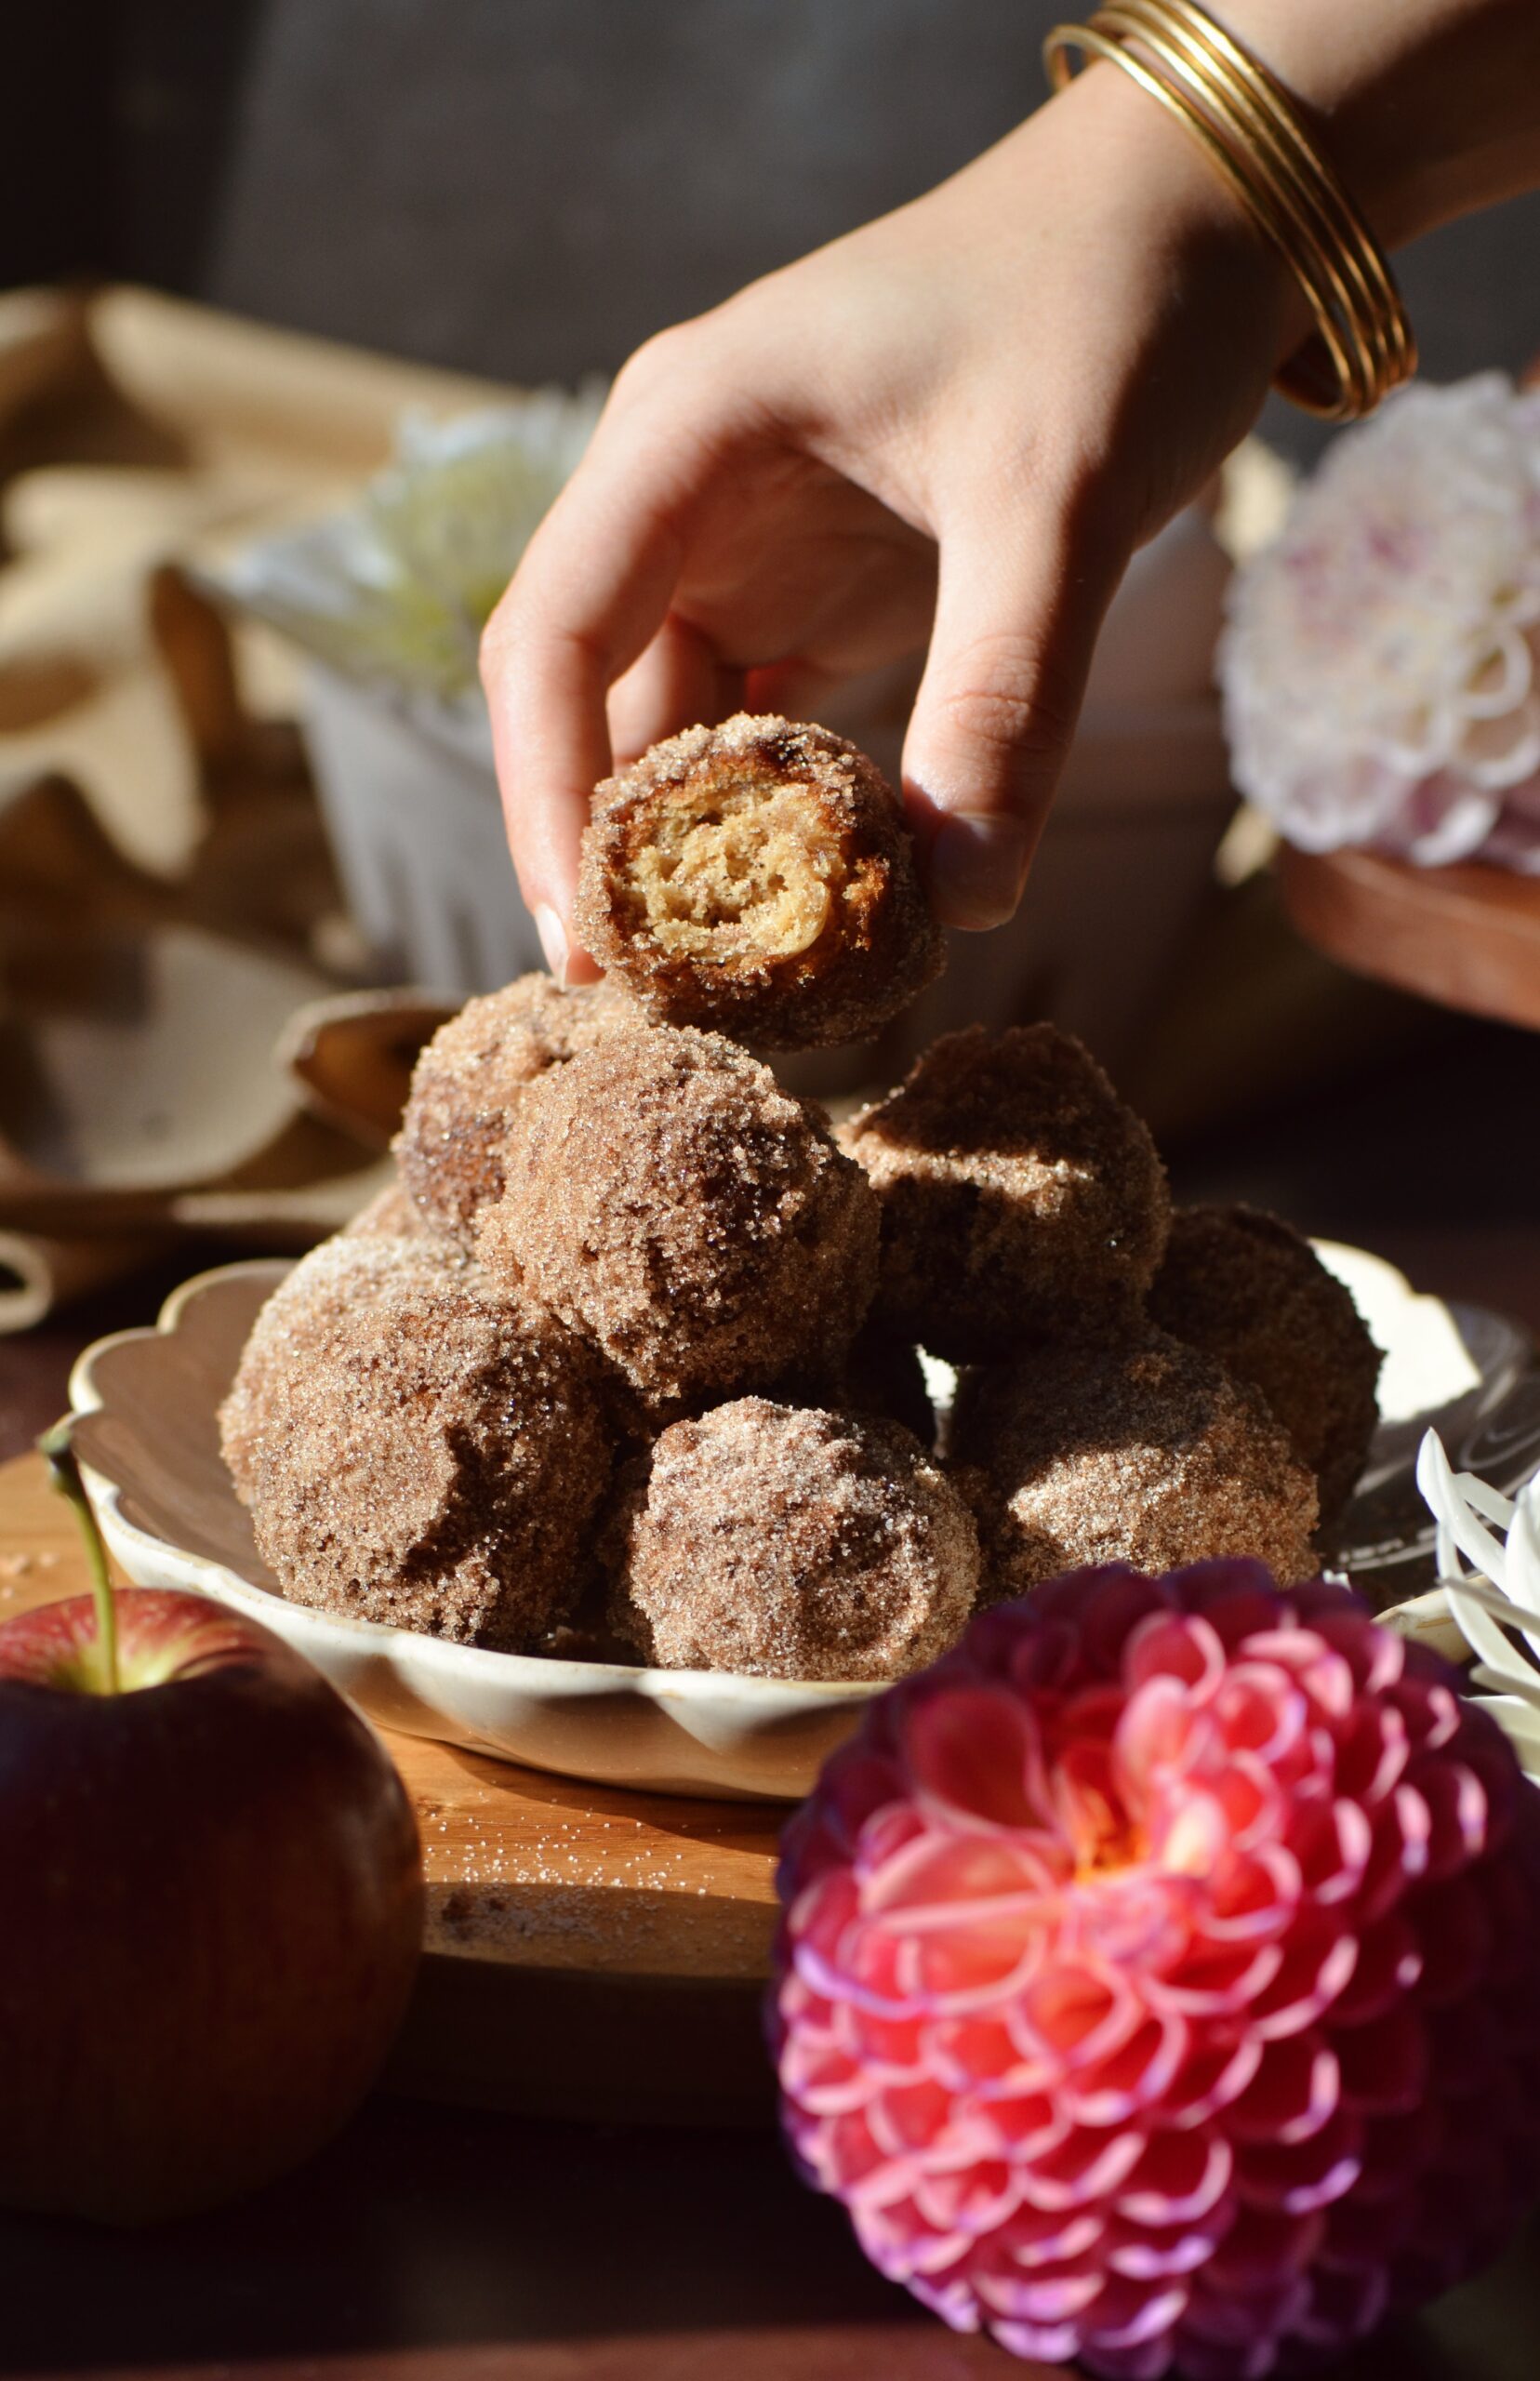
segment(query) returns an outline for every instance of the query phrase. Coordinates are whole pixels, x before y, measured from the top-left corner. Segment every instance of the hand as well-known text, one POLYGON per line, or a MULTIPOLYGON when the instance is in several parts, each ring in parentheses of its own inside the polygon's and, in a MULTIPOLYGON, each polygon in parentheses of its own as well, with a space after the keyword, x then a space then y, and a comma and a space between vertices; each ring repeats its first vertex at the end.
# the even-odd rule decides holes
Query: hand
POLYGON ((1308 327, 1291 277, 1183 130, 1114 70, 1095 71, 946 185, 648 343, 623 370, 585 460, 539 530, 488 629, 483 659, 511 847, 555 971, 591 975, 568 929, 580 836, 595 781, 664 735, 744 706, 816 717, 832 683, 930 645, 904 754, 903 789, 940 918, 958 926, 989 927, 1013 912, 1070 736, 1102 616, 1133 551, 1195 494, 1253 420, 1275 367, 1308 327))

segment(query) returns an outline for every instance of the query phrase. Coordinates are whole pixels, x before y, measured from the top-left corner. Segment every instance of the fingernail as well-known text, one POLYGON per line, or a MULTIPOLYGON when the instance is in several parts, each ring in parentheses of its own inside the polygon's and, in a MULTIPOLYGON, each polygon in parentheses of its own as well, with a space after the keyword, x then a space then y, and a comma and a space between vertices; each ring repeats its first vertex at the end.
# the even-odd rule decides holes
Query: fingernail
POLYGON ((931 844, 929 865, 933 907, 942 924, 976 930, 1002 924, 1014 913, 1025 880, 1032 842, 1023 822, 1005 816, 952 813, 941 822, 931 844))
POLYGON ((541 904, 534 911, 534 921, 550 972, 560 987, 565 990, 569 953, 567 939, 559 917, 553 908, 541 904))

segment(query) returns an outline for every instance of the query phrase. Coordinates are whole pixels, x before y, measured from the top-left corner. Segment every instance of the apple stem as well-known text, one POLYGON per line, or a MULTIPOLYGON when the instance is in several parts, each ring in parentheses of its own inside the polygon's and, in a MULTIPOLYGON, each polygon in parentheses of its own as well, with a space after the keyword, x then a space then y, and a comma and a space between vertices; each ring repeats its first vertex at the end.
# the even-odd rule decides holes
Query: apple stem
POLYGON ((106 1550, 71 1441, 69 1421, 56 1424, 36 1442, 48 1467, 51 1486, 70 1502, 75 1511, 86 1554, 96 1616, 96 1638, 102 1692, 114 1696, 121 1691, 117 1641, 116 1606, 106 1550))

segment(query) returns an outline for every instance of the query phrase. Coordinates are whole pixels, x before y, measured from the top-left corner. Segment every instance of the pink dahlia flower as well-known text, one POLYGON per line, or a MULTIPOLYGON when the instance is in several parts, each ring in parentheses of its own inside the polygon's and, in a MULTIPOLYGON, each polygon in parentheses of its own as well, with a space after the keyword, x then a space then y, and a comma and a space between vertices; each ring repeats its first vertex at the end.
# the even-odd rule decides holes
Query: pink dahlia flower
POLYGON ((1348 1590, 1318 1582, 1282 1593, 1260 1563, 1217 1560, 1149 1580, 1121 1565, 1072 1575, 976 1620, 954 1653, 883 1696, 787 1830, 780 1881, 784 1907, 773 2016, 786 2125, 808 2180, 844 2201, 866 2254, 961 2330, 986 2328, 1008 2349, 1140 2381, 1177 2369, 1199 2381, 1250 2381, 1343 2347, 1381 2317, 1453 2283, 1495 2250, 1540 2175, 1540 1804, 1493 1721, 1461 1697, 1451 1668, 1376 1625, 1348 1590))

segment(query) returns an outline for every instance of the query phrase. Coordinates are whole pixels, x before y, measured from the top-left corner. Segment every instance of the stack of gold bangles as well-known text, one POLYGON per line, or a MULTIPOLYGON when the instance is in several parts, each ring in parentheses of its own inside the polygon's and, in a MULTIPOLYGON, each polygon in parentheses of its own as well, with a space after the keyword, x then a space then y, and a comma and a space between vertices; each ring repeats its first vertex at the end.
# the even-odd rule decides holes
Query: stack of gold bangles
POLYGON ((1044 63, 1055 91, 1069 81, 1071 51, 1112 60, 1186 126, 1292 267, 1314 315, 1318 333, 1281 368, 1276 384, 1297 404, 1330 419, 1353 419, 1366 415, 1416 369, 1416 345, 1398 289, 1377 242, 1277 80, 1191 0, 1118 0, 1096 10, 1087 23, 1057 25, 1044 44, 1044 63))

